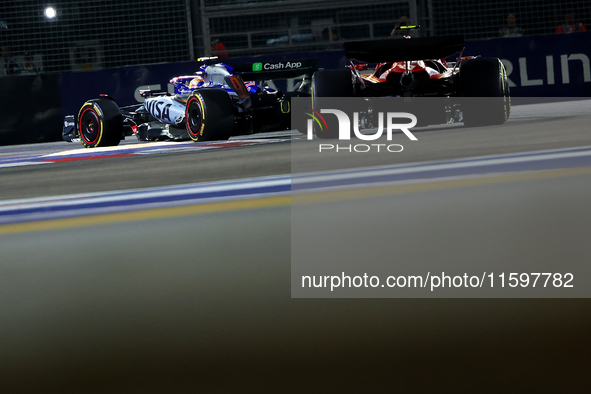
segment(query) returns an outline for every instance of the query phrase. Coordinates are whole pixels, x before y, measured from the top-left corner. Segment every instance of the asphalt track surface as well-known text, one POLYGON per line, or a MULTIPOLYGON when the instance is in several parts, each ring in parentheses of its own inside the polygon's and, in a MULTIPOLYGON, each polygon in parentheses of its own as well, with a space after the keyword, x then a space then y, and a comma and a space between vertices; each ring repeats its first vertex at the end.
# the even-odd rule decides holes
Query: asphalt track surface
MULTIPOLYGON (((207 392, 373 392, 377 391, 530 392, 583 392, 588 388, 590 305, 589 299, 290 299, 291 208, 283 199, 275 204, 237 205, 197 212, 71 224, 47 230, 8 231, 0 236, 0 379, 4 392, 116 393, 207 392)), ((43 164, 0 167, 1 201, 10 201, 68 194, 105 192, 290 174, 292 145, 282 133, 263 137, 276 142, 207 150, 183 149, 125 156, 59 161, 43 164)), ((457 186, 444 190, 412 190, 391 198, 413 215, 428 207, 430 212, 444 211, 464 215, 458 223, 489 222, 499 213, 494 201, 511 209, 503 219, 518 218, 522 228, 506 228, 509 238, 524 237, 524 249, 540 248, 560 231, 536 237, 541 222, 526 223, 554 206, 561 207, 547 219, 569 238, 589 239, 590 174, 583 172, 547 178, 457 186), (482 199, 482 215, 461 209, 476 198, 482 199)), ((498 128, 431 127, 417 133, 420 144, 404 143, 405 151, 392 160, 397 165, 590 146, 591 102, 581 102, 515 107, 510 123, 498 128)), ((3 163, 24 161, 79 148, 65 143, 0 148, 3 163)), ((297 172, 347 168, 347 160, 331 154, 326 160, 302 151, 298 153, 297 172)), ((421 239, 447 241, 452 255, 462 250, 436 216, 422 216, 421 239)), ((578 244, 576 259, 588 257, 584 242, 578 244)), ((486 255, 486 250, 473 249, 472 256, 486 255)), ((384 165, 369 157, 364 165, 384 165)), ((470 230, 457 231, 458 236, 470 237, 470 230)), ((511 223, 498 220, 499 231, 511 223)), ((357 203, 371 202, 371 197, 363 196, 357 203)))

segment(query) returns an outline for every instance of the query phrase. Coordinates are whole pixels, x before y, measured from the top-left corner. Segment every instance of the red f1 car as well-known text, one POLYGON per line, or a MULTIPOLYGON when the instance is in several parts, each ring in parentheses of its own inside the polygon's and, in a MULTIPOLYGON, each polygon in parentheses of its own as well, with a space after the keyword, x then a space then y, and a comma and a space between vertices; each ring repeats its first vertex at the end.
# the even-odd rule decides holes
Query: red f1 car
MULTIPOLYGON (((444 99, 432 100, 437 106, 424 106, 425 100, 415 100, 420 103, 419 111, 424 116, 418 116, 420 125, 462 122, 467 126, 501 125, 509 118, 511 105, 509 88, 505 69, 499 58, 462 57, 464 46, 463 36, 455 36, 416 38, 411 39, 407 34, 402 36, 406 38, 344 43, 346 54, 350 61, 350 66, 345 69, 317 71, 312 78, 312 106, 318 109, 330 101, 322 99, 326 97, 406 97, 409 102, 415 97, 439 97, 444 99), (456 61, 448 63, 445 59, 458 53, 456 61)), ((393 109, 379 107, 388 104, 388 101, 373 99, 373 112, 393 109)), ((324 130, 315 130, 319 138, 335 138, 324 130)), ((418 29, 418 26, 408 26, 401 29, 418 29)))

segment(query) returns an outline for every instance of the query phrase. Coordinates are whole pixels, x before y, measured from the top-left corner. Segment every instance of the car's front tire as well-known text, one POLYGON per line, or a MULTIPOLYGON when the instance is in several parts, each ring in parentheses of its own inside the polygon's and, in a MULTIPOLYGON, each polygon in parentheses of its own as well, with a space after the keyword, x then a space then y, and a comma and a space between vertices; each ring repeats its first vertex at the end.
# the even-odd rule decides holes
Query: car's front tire
POLYGON ((78 132, 81 142, 86 148, 90 148, 110 146, 117 146, 123 138, 123 118, 118 106, 115 102, 109 99, 100 98, 87 101, 81 108, 78 114, 78 132))

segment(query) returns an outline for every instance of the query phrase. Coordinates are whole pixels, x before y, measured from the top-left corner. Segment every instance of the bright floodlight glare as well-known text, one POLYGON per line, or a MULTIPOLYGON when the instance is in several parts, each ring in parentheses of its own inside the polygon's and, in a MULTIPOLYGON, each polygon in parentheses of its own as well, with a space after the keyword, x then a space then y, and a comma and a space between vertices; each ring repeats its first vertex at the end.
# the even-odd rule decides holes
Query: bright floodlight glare
POLYGON ((47 8, 46 6, 44 13, 46 18, 50 20, 54 19, 56 16, 56 11, 54 7, 48 6, 47 8))

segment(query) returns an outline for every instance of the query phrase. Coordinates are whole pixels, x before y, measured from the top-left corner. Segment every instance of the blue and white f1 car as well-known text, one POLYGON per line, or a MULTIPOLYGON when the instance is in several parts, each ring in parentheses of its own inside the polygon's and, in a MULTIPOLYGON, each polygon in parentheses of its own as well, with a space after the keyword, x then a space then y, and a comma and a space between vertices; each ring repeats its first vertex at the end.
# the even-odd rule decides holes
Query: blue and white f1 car
POLYGON ((170 82, 175 88, 174 95, 165 92, 143 91, 139 92, 145 99, 144 103, 123 107, 119 107, 112 98, 106 95, 85 102, 77 115, 67 115, 64 122, 63 139, 70 142, 79 139, 86 148, 118 145, 126 135, 134 135, 141 141, 172 140, 190 140, 199 141, 226 140, 232 136, 250 134, 257 132, 291 129, 290 97, 309 97, 311 76, 316 70, 316 59, 245 64, 232 67, 207 58, 195 75, 174 77, 170 82), (270 88, 265 81, 288 78, 302 78, 293 91, 283 92, 270 88))

